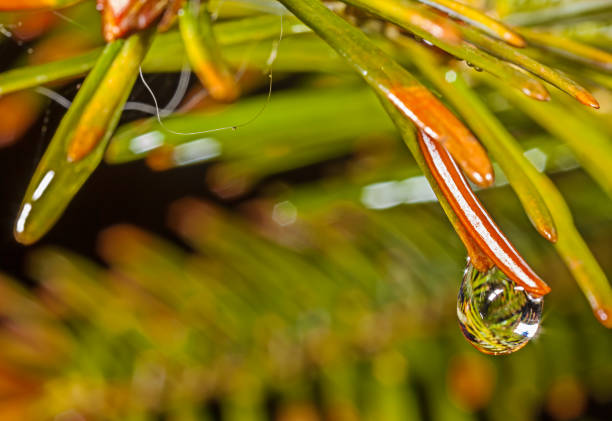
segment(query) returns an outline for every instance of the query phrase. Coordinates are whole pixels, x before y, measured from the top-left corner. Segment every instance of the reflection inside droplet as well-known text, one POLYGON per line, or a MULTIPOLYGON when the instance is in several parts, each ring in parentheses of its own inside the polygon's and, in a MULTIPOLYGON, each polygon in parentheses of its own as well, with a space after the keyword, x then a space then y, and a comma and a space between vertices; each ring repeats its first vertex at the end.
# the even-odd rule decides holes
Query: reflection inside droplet
POLYGON ((480 351, 490 354, 506 354, 518 350, 537 334, 541 318, 543 298, 530 295, 522 287, 517 285, 496 267, 486 272, 480 272, 468 261, 464 276, 458 296, 457 312, 461 329, 466 339, 480 351))

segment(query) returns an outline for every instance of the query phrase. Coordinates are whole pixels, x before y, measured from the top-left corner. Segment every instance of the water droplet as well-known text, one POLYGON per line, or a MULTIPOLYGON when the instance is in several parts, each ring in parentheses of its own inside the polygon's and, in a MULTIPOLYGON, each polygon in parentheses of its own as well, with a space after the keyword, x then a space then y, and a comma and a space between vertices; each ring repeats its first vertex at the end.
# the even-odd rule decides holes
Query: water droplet
POLYGON ((468 61, 466 61, 466 65, 469 67, 473 68, 475 71, 482 72, 483 70, 483 69, 479 67, 468 61))
POLYGON ((480 351, 489 354, 506 354, 518 350, 537 334, 541 318, 543 298, 530 295, 523 288, 512 281, 501 271, 496 266, 486 272, 480 272, 468 261, 464 276, 458 296, 457 312, 462 332, 468 341, 480 351))

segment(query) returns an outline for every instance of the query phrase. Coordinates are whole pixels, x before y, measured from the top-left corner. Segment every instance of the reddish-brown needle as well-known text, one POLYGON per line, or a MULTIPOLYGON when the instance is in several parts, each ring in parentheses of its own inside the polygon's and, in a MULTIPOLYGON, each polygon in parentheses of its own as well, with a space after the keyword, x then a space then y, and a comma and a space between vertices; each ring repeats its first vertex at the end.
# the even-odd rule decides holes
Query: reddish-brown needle
POLYGON ((494 181, 494 173, 489 159, 484 149, 465 125, 432 94, 423 85, 415 85, 398 87, 391 90, 387 96, 391 102, 423 132, 443 144, 474 183, 481 187, 489 187, 494 181))
POLYGON ((440 143, 433 139, 427 133, 419 132, 419 145, 428 166, 446 198, 461 222, 477 244, 500 269, 506 275, 529 292, 538 295, 544 295, 550 292, 550 288, 529 266, 504 235, 488 214, 473 192, 451 156, 440 143))
POLYGON ((108 43, 116 39, 125 37, 130 34, 147 28, 161 18, 160 26, 167 29, 171 22, 183 3, 183 0, 128 0, 124 2, 116 2, 109 0, 97 0, 98 9, 102 11, 103 31, 104 37, 108 43))

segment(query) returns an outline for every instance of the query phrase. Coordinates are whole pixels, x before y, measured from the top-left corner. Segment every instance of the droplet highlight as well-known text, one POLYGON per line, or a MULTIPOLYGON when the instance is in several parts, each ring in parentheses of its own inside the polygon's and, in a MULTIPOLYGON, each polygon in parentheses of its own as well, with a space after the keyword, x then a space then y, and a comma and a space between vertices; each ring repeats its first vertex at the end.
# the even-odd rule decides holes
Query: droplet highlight
POLYGON ((529 294, 520 286, 508 278, 502 271, 495 267, 486 272, 480 272, 468 261, 462 283, 459 291, 457 305, 457 313, 462 333, 471 344, 483 353, 496 355, 511 353, 521 348, 538 333, 540 324, 543 304, 543 297, 529 294))

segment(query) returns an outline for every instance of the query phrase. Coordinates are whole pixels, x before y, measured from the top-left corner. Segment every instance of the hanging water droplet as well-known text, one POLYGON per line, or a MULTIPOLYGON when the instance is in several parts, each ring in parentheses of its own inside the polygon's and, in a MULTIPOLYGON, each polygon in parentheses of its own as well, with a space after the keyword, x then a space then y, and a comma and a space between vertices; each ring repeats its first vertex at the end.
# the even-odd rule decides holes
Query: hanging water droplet
POLYGON ((505 354, 513 352, 519 349, 535 336, 539 329, 543 303, 543 297, 535 297, 526 292, 523 288, 512 281, 501 271, 496 266, 486 272, 480 272, 468 261, 458 296, 457 312, 462 332, 468 341, 482 352, 490 354, 505 354))

